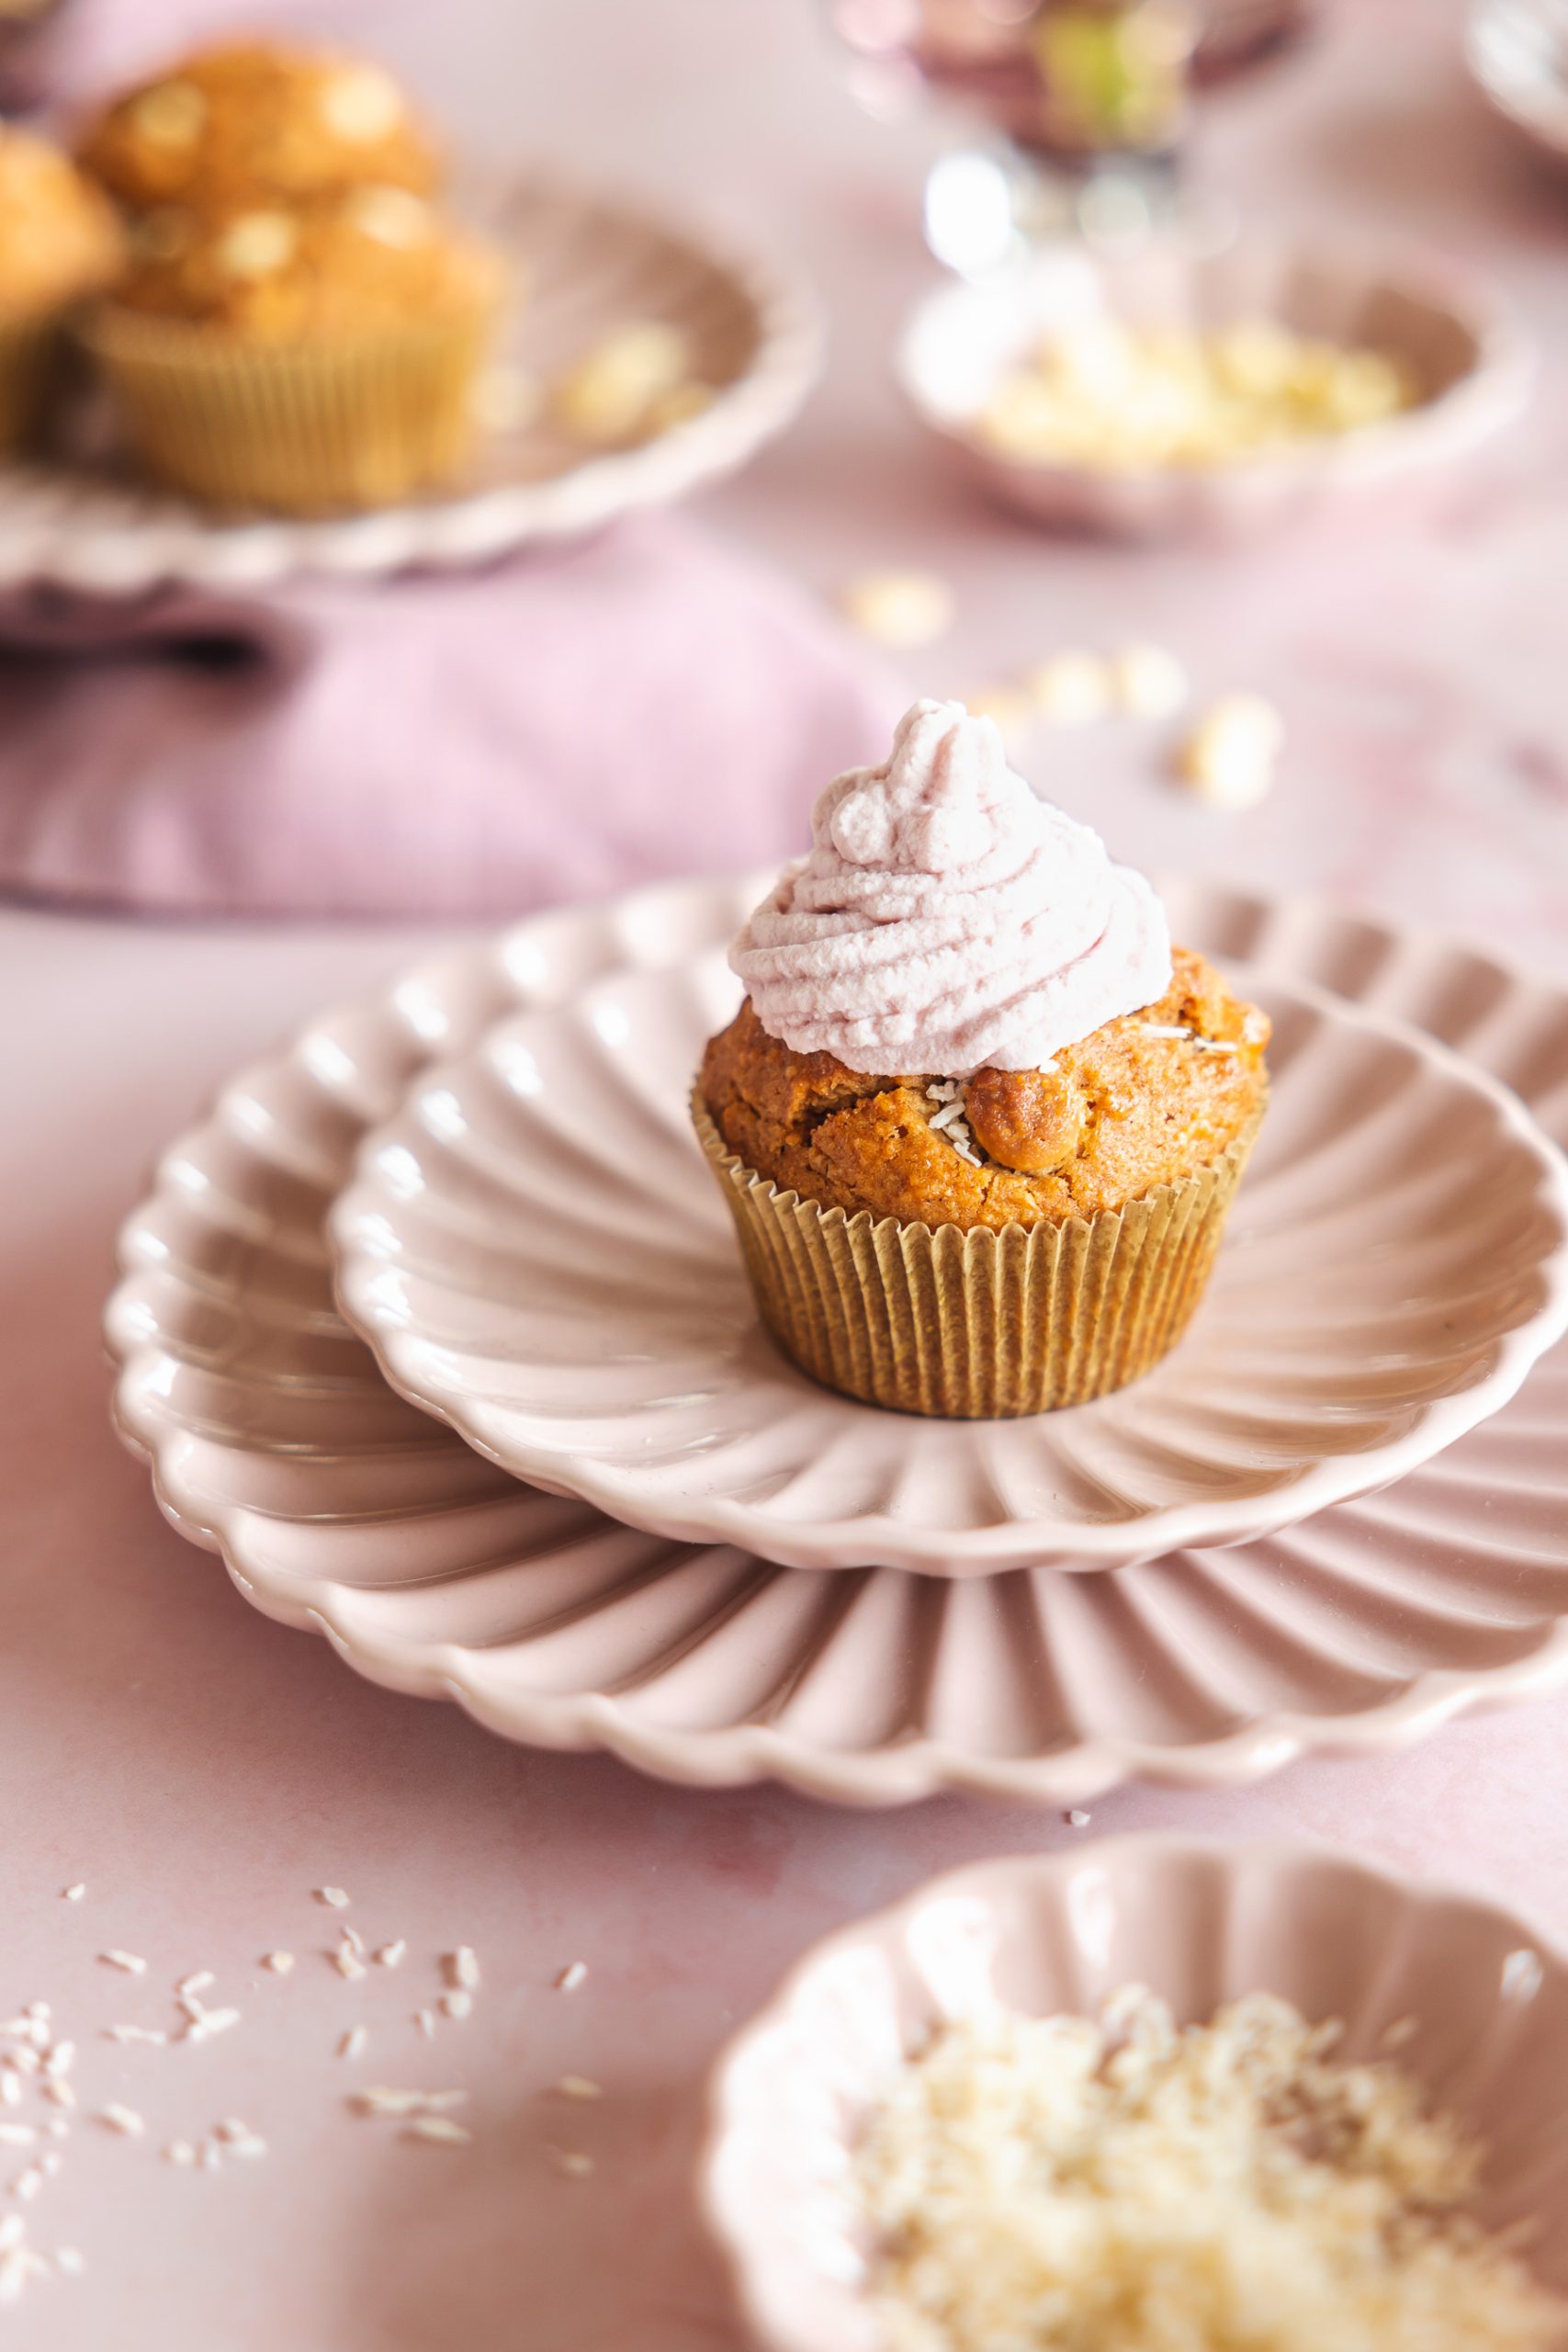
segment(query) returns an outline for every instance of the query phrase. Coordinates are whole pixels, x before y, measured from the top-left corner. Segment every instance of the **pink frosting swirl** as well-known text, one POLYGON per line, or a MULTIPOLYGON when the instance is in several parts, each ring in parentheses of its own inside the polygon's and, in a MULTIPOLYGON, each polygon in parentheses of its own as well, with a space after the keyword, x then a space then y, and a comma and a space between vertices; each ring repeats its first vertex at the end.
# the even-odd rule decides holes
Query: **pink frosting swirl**
POLYGON ((816 802, 811 854, 789 868, 739 935, 729 956, 764 1028, 796 1051, 827 1051, 863 1074, 969 1076, 980 1068, 1034 1069, 1110 1020, 1156 1002, 1168 989, 1173 968, 1163 908, 1142 875, 1112 863, 1097 833, 1037 797, 1010 767, 994 721, 970 716, 960 703, 917 702, 899 723, 886 763, 840 775, 816 802))

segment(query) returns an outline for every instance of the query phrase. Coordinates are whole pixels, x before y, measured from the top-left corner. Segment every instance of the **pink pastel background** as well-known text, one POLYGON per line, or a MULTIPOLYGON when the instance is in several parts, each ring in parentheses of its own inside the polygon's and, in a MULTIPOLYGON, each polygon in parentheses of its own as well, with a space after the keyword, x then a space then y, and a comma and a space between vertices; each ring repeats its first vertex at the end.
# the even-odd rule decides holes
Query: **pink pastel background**
MULTIPOLYGON (((147 2114, 143 2143, 80 2123, 29 2219, 37 2244, 78 2245, 88 2267, 0 2312, 0 2342, 53 2352, 737 2352, 685 2194, 701 2073, 719 2040, 815 1934, 963 1859, 1143 1824, 1334 1838, 1408 1870, 1465 1880, 1568 1941, 1567 1696, 1455 1728, 1390 1763, 1311 1762, 1234 1797, 1131 1792, 1096 1805, 1089 1827, 954 1801, 883 1817, 830 1813, 773 1791, 703 1797, 644 1783, 614 1764, 509 1750, 457 1714, 364 1686, 321 1645, 267 1623, 158 1520, 142 1475, 109 1435, 96 1325, 116 1226, 151 1158, 226 1071, 325 999, 354 990, 431 944, 430 930, 161 926, 13 910, 0 914, 0 1001, 6 1005, 0 1488, 7 1497, 0 1710, 9 1819, 0 1875, 0 2003, 46 1997, 76 2041, 83 2100, 124 2099, 147 2114), (334 2037, 364 2012, 383 2080, 468 2084, 473 2148, 413 2148, 345 2112, 334 2037), (116 2050, 99 2028, 164 2016, 175 1976, 211 1967, 244 2024, 202 2050, 116 2050), (337 1923, 308 1894, 329 1879, 348 1887, 363 1933, 411 1939, 403 1973, 346 1985, 319 1956, 337 1923), (431 1991, 433 1954, 470 1941, 486 1971, 474 2017, 423 2045, 408 2014, 431 1991), (265 2161, 189 2177, 159 2163, 158 2146, 239 2115, 269 2140, 265 2161), (600 2104, 565 2109, 546 2088, 569 2069, 605 2086, 600 2104), (148 1956, 145 1980, 111 1975, 92 1956, 112 1943, 148 1956), (256 1972, 258 1955, 281 1943, 301 1955, 287 1982, 256 1972), (592 2177, 561 2177, 547 2145, 590 2150, 592 2177), (577 1957, 591 1973, 570 1996, 550 1979, 577 1957)), ((917 558, 948 573, 961 596, 959 629, 906 673, 911 688, 961 692, 1064 644, 1152 635, 1178 648, 1208 687, 1261 686, 1287 711, 1292 748, 1280 791, 1245 820, 1208 815, 1159 784, 1142 738, 1055 739, 1029 755, 1035 776, 1138 861, 1354 899, 1568 970, 1568 736, 1561 611, 1568 494, 1568 197, 1511 152, 1461 85, 1451 0, 1345 0, 1315 56, 1216 111, 1206 165, 1263 217, 1366 219, 1418 231, 1500 277, 1547 345, 1546 380, 1532 416, 1435 518, 1214 556, 1057 548, 973 506, 898 416, 885 365, 889 331, 926 271, 910 229, 931 127, 875 130, 852 109, 811 0, 601 0, 592 8, 454 0, 367 16, 474 141, 505 153, 570 148, 572 160, 791 241, 820 278, 835 319, 834 374, 795 435, 704 506, 705 520, 820 591, 862 564, 917 558)))

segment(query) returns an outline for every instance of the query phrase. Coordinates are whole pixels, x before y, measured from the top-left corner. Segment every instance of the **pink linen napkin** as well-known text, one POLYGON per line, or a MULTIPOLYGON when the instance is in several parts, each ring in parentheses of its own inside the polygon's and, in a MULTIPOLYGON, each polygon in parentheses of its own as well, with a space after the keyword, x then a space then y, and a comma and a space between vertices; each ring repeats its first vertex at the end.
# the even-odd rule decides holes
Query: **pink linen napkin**
POLYGON ((504 915, 684 872, 711 872, 782 859, 804 845, 812 796, 839 768, 881 755, 903 696, 890 676, 791 583, 687 521, 667 514, 632 520, 592 540, 468 574, 414 576, 373 585, 301 579, 258 594, 165 591, 145 600, 100 603, 33 588, 0 596, 0 888, 25 894, 164 910, 305 915, 504 915))

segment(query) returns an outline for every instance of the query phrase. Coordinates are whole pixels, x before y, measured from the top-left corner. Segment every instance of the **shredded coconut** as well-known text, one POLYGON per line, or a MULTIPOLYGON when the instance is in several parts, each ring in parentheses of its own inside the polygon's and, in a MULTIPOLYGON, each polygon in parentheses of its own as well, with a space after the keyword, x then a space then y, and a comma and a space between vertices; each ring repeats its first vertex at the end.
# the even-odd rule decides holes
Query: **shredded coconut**
POLYGON ((576 1990, 586 1979, 588 1973, 587 1964, 580 1960, 572 1962, 559 1973, 556 1980, 556 1988, 567 1992, 576 1990))
POLYGON ((81 1901, 85 1897, 86 1891, 85 1883, 76 1881, 63 1890, 62 1899, 73 1903, 81 1901))
POLYGON ((100 2120, 112 2130, 124 2136, 140 2136, 144 2129, 143 2120, 139 2113, 123 2105, 112 2104, 102 2109, 100 2120))
POLYGON ((343 2035, 338 2045, 338 2056, 350 2060, 356 2059, 365 2049, 367 2039, 367 2029, 362 2025, 356 2025, 343 2035))
POLYGON ((569 2177, 587 2177, 594 2171, 593 2158, 582 2152, 554 2149, 551 2152, 558 2170, 569 2177))
POLYGON ((580 2101, 597 2100, 604 2096, 602 2086, 590 2079, 577 2075, 569 2075, 561 2079, 557 2086, 558 2093, 565 2098, 580 2101))
POLYGON ((464 1989, 450 1989, 440 1995, 438 2006, 443 2016, 451 2020, 460 2021, 469 2017, 473 2006, 471 1995, 464 1989))
POLYGON ((373 1957, 378 1965, 389 1969, 396 1968, 401 1961, 407 1949, 405 1939, 400 1939, 376 1949, 373 1957))
POLYGON ((473 2136, 466 2128, 449 2118, 439 2114, 427 2113, 417 2117, 409 2124, 403 2136, 419 2141, 453 2145, 468 2143, 473 2136))
POLYGON ((348 1906, 350 1898, 346 1892, 341 1888, 333 1886, 322 1886, 313 1890, 314 1899, 329 1907, 341 1909, 348 1906))
POLYGON ((264 1956, 262 1965, 272 1973, 280 1975, 287 1975, 292 1969, 295 1963, 293 1954, 286 1951, 272 1951, 264 1956))
POLYGON ((470 1947, 461 1946, 443 1956, 443 1965, 452 1984, 457 1988, 472 1990, 479 1984, 480 1973, 476 1955, 470 1947))
POLYGON ((99 1954, 100 1962, 124 1972, 140 1974, 145 1972, 148 1963, 143 1958, 121 1950, 110 1950, 99 1954))
POLYGON ((1386 2064, 1349 2067, 1328 2062, 1338 2025, 1309 2027, 1288 2004, 1259 1993, 1221 2010, 1211 2025, 1177 2030, 1165 2005, 1137 1987, 1109 2002, 1100 2023, 1068 2016, 1030 2020, 997 2013, 945 2029, 899 2076, 872 2122, 857 2159, 858 2188, 881 2243, 874 2279, 895 2352, 1175 2352, 1245 2345, 1249 2352, 1542 2352, 1560 2342, 1568 2309, 1533 2283, 1515 2254, 1463 2214, 1479 2155, 1450 2121, 1423 2115, 1416 2085, 1386 2064))

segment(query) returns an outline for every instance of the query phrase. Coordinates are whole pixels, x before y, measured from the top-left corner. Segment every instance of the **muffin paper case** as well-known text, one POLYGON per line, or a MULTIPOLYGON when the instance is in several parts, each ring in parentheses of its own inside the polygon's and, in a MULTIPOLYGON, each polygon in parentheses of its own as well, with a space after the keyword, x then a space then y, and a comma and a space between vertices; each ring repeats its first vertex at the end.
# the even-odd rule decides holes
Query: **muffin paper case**
POLYGON ((1014 1418, 1087 1402, 1138 1379, 1177 1343, 1199 1303, 1221 1241, 1225 1217, 1261 1124, 1263 1108, 1220 1159, 1189 1177, 1093 1218, 966 1230, 829 1209, 779 1188, 728 1151, 697 1090, 691 1103, 698 1137, 730 1209, 762 1318, 800 1369, 833 1389, 879 1406, 947 1419, 1014 1418))
POLYGON ((43 418, 55 380, 62 352, 62 322, 57 312, 47 313, 0 322, 0 451, 8 451, 31 438, 43 418))
POLYGON ((269 345, 251 344, 197 326, 105 305, 87 321, 83 338, 118 395, 131 438, 148 467, 178 487, 209 503, 310 514, 391 503, 453 473, 472 439, 471 390, 495 327, 496 307, 487 304, 448 318, 423 320, 375 334, 269 345))

